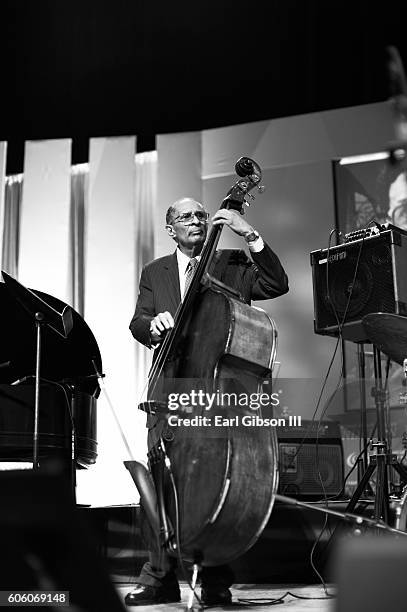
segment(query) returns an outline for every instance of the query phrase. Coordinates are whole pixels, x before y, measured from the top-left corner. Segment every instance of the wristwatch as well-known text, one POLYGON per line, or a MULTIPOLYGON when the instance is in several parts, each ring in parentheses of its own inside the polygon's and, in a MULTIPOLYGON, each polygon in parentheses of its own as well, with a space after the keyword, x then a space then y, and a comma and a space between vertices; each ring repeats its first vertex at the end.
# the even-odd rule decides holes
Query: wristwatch
POLYGON ((255 230, 253 230, 253 231, 245 235, 244 238, 247 243, 250 243, 255 241, 260 237, 258 232, 255 230))

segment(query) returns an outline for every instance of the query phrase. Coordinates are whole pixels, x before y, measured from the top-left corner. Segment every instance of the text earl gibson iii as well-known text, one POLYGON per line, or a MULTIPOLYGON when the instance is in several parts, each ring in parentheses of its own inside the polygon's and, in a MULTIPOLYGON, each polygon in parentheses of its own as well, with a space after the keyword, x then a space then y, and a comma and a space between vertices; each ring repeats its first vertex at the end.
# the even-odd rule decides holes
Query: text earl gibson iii
POLYGON ((301 427, 301 416, 297 415, 289 415, 288 418, 263 418, 258 415, 236 415, 232 417, 225 417, 221 415, 217 415, 210 417, 201 415, 188 418, 171 415, 168 418, 168 424, 173 427, 237 427, 241 426, 248 427, 301 427))

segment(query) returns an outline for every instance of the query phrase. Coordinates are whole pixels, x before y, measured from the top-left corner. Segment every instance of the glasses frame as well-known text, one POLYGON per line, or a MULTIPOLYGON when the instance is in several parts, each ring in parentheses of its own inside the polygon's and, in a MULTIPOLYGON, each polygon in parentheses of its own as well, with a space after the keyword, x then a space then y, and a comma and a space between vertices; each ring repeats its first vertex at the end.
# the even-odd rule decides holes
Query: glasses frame
POLYGON ((201 223, 207 223, 209 219, 209 213, 205 211, 190 211, 188 212, 182 213, 171 222, 173 223, 180 222, 184 224, 184 225, 188 225, 193 223, 195 218, 201 223), (182 215, 188 215, 192 215, 191 219, 187 220, 181 219, 182 215), (205 215, 206 219, 201 219, 197 216, 200 215, 205 215))

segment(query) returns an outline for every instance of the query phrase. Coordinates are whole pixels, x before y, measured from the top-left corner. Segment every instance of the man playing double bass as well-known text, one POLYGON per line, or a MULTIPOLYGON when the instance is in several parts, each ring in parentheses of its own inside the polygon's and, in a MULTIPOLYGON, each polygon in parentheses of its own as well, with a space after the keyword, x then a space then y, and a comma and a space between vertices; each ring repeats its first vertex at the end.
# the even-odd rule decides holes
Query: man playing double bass
MULTIPOLYGON (((207 236, 209 215, 200 203, 188 197, 176 201, 168 210, 166 216, 166 232, 178 244, 174 254, 159 258, 146 265, 142 272, 139 285, 139 294, 134 315, 129 328, 136 340, 151 348, 159 344, 167 331, 174 326, 174 316, 177 308, 188 287, 207 236)), ((238 291, 249 305, 252 300, 271 299, 288 292, 287 276, 277 256, 252 226, 235 210, 221 209, 212 218, 213 225, 226 225, 245 240, 251 253, 253 262, 241 250, 219 251, 216 255, 212 275, 220 281, 238 291)), ((138 582, 125 599, 127 605, 143 605, 180 601, 180 591, 175 572, 175 559, 163 552, 150 552, 149 561, 143 566, 138 582)), ((225 566, 204 567, 201 572, 201 598, 205 605, 221 605, 232 602, 229 588, 233 581, 233 574, 230 568, 225 566)), ((158 419, 149 417, 148 447, 152 448, 158 441, 162 431, 158 419)))

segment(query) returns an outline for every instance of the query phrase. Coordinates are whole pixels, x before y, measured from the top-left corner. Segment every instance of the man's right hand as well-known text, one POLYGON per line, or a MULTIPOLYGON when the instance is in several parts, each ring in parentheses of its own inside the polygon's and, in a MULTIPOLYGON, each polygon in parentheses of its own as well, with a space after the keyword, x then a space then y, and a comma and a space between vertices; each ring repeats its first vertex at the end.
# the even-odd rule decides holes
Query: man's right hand
POLYGON ((163 339, 165 332, 174 327, 174 320, 171 314, 168 311, 158 314, 151 320, 150 325, 150 329, 151 339, 154 344, 160 343, 163 339))

